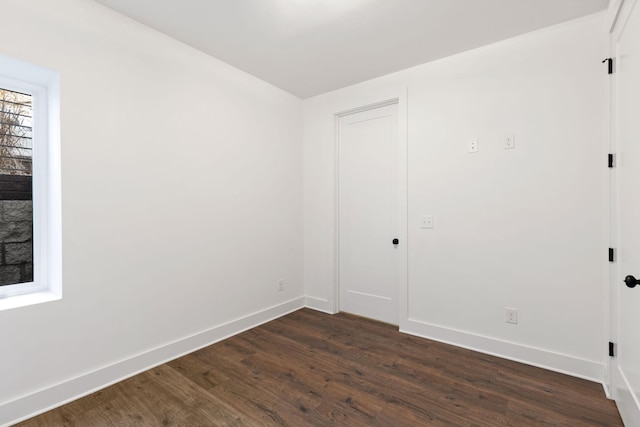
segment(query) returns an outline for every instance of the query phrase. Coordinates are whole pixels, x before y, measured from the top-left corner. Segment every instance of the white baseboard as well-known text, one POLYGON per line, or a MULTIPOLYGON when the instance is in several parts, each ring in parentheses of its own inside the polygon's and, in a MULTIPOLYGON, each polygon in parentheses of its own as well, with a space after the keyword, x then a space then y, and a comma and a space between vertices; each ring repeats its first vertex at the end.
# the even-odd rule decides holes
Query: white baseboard
MULTIPOLYGON (((494 338, 474 334, 410 319, 401 323, 399 330, 401 332, 468 349, 561 373, 599 383, 604 387, 605 393, 609 398, 607 368, 605 364, 572 356, 494 338)), ((305 297, 305 307, 330 314, 335 314, 332 304, 327 300, 311 297, 305 297)))
POLYGON ((336 314, 336 313, 331 302, 327 300, 313 297, 308 297, 308 295, 305 299, 305 307, 318 311, 323 312, 329 314, 336 314))
POLYGON ((5 427, 32 417, 87 395, 154 367, 222 340, 277 318, 304 307, 305 299, 301 297, 286 302, 228 322, 210 329, 148 351, 82 375, 11 401, 0 404, 0 426, 5 427))
POLYGON ((631 392, 633 389, 632 385, 623 371, 618 366, 617 373, 617 377, 620 384, 617 384, 616 391, 616 403, 621 417, 625 426, 640 426, 640 402, 634 392, 631 392))
POLYGON ((605 395, 609 400, 615 400, 613 394, 613 392, 611 386, 611 380, 610 365, 608 362, 604 367, 602 384, 605 395))
POLYGON ((507 341, 473 334, 409 319, 401 324, 400 332, 406 333, 472 350, 561 373, 599 383, 604 385, 606 365, 596 362, 507 341))
POLYGON ((614 400, 614 398, 612 394, 610 385, 606 383, 602 383, 603 390, 606 397, 606 398, 610 400, 614 400))

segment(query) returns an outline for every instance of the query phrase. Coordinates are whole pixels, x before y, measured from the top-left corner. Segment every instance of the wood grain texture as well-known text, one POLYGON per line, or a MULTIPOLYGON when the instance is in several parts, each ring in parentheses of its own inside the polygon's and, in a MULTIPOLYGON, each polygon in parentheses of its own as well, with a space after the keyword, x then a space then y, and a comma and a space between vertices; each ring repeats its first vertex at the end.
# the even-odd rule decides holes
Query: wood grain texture
POLYGON ((399 333, 396 327, 346 314, 330 315, 304 309, 143 373, 93 394, 24 422, 18 426, 490 426, 623 426, 614 403, 606 399, 599 384, 436 342, 399 333))

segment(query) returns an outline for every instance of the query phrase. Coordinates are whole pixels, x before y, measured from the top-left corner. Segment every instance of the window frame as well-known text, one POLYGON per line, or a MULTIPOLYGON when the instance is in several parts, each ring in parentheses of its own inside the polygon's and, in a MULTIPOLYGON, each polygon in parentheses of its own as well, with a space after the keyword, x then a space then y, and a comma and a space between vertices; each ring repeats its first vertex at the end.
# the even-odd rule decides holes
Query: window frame
POLYGON ((12 308, 60 299, 62 295, 61 252, 61 191, 60 168, 60 123, 59 72, 0 55, 0 88, 32 95, 33 113, 32 165, 33 241, 33 281, 16 284, 0 286, 0 310, 12 308))

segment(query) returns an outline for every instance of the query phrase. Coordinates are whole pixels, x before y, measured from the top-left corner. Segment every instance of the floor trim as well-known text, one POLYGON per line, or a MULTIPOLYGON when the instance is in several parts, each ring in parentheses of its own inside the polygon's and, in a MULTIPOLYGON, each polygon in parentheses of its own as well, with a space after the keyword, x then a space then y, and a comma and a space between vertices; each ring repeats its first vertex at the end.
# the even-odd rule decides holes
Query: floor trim
POLYGON ((87 395, 142 372, 199 349, 215 343, 242 332, 290 313, 304 307, 305 297, 300 297, 228 322, 207 330, 139 354, 49 387, 4 403, 0 404, 0 426, 5 427, 40 414, 87 395))
POLYGON ((634 393, 630 391, 633 390, 628 379, 624 372, 618 367, 617 371, 618 379, 622 384, 617 384, 616 393, 616 404, 624 424, 628 426, 640 426, 640 403, 634 393))
POLYGON ((307 296, 305 299, 305 307, 318 311, 323 312, 329 314, 336 314, 333 308, 333 304, 329 301, 325 299, 315 298, 317 297, 311 297, 307 296))
MULTIPOLYGON (((464 348, 502 358, 534 366, 602 384, 606 393, 608 389, 606 372, 607 366, 601 363, 534 347, 439 326, 416 320, 409 319, 401 322, 399 331, 408 334, 464 348)), ((330 314, 334 314, 328 307, 330 302, 316 298, 305 297, 305 307, 330 314)))
POLYGON ((400 331, 406 333, 472 350, 561 373, 599 383, 604 385, 606 366, 601 363, 576 357, 503 340, 478 335, 409 319, 401 326, 400 331))

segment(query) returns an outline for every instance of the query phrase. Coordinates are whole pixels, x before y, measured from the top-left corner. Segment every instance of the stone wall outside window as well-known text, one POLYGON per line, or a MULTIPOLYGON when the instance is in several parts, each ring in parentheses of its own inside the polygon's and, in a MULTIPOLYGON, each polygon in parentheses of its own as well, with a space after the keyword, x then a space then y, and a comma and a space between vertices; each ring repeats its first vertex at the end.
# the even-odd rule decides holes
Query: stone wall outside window
POLYGON ((0 286, 33 281, 33 217, 31 200, 0 200, 0 286))

